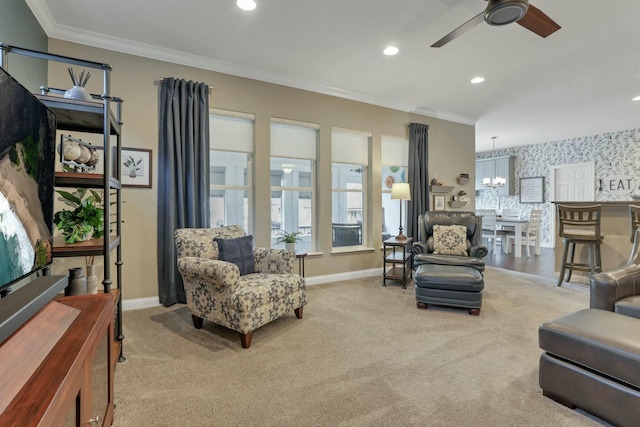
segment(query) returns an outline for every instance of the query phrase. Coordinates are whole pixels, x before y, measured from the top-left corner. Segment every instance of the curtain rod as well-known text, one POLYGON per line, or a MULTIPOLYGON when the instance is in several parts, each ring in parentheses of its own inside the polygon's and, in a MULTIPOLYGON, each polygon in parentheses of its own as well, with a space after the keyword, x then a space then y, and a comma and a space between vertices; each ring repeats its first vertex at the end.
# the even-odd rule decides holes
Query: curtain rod
MULTIPOLYGON (((163 78, 159 78, 156 80, 154 80, 154 85, 160 85, 160 83, 165 79, 163 78)), ((213 85, 210 85, 206 83, 203 84, 207 84, 209 88, 209 92, 211 92, 213 88, 213 85)), ((201 83, 203 82, 199 82, 197 83, 201 83)))

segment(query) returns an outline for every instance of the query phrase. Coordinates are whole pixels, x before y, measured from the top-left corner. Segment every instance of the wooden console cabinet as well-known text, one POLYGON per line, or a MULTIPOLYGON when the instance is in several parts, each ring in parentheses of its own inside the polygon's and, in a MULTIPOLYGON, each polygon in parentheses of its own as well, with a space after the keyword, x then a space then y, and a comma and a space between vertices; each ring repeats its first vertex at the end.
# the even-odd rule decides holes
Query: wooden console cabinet
POLYGON ((50 302, 0 346, 0 384, 0 425, 5 427, 48 426, 110 426, 113 422, 114 370, 119 351, 119 342, 112 339, 114 335, 114 304, 119 298, 117 290, 110 293, 64 297, 60 297, 50 302))

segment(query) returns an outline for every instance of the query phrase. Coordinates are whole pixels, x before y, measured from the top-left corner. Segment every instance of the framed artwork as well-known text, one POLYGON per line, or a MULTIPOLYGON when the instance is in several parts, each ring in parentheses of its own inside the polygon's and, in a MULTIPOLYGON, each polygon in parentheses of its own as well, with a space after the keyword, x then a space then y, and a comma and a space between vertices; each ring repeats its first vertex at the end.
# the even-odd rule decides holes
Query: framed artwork
POLYGON ((519 184, 520 190, 520 203, 544 203, 544 177, 531 177, 529 178, 520 178, 519 184))
POLYGON ((446 200, 445 195, 435 195, 434 194, 433 199, 434 210, 445 210, 445 202, 446 200))
POLYGON ((152 157, 151 159, 152 150, 148 149, 130 148, 121 147, 121 181, 122 187, 143 188, 152 188, 152 157))

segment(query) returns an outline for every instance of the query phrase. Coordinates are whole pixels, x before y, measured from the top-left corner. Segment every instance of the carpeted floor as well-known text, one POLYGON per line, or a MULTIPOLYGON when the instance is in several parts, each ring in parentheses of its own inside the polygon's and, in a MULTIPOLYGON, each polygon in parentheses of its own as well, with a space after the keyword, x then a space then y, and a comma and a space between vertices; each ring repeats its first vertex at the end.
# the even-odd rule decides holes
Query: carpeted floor
POLYGON ((303 320, 296 320, 293 312, 255 331, 251 349, 241 349, 237 333, 207 322, 201 331, 194 329, 188 309, 183 305, 124 312, 124 350, 127 360, 116 367, 115 426, 545 426, 599 426, 603 422, 580 411, 571 410, 543 397, 537 381, 539 351, 536 328, 543 322, 588 306, 588 288, 568 284, 558 289, 552 279, 488 267, 485 276, 485 291, 481 316, 469 316, 465 310, 432 306, 427 311, 416 309, 414 289, 395 286, 382 287, 380 277, 311 286, 303 320))

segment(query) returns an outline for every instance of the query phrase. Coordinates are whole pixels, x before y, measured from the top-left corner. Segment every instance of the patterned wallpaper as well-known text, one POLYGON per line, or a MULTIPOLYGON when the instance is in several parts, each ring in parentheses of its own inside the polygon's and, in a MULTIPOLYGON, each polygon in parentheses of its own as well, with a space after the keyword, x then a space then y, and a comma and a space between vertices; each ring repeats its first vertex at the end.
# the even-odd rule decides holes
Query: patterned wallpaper
POLYGON ((476 159, 515 155, 515 196, 506 196, 498 197, 496 191, 489 189, 476 192, 476 208, 494 208, 498 209, 511 208, 521 209, 523 217, 527 218, 531 209, 543 209, 541 229, 541 245, 546 246, 550 245, 549 230, 550 210, 554 207, 549 203, 550 197, 550 166, 576 163, 595 162, 595 175, 596 201, 630 200, 629 192, 638 192, 640 172, 640 128, 629 130, 525 146, 508 148, 476 153, 476 159), (540 204, 519 204, 519 178, 544 176, 544 199, 546 203, 540 204), (630 190, 610 191, 606 184, 600 192, 600 181, 616 176, 634 178, 630 190))

